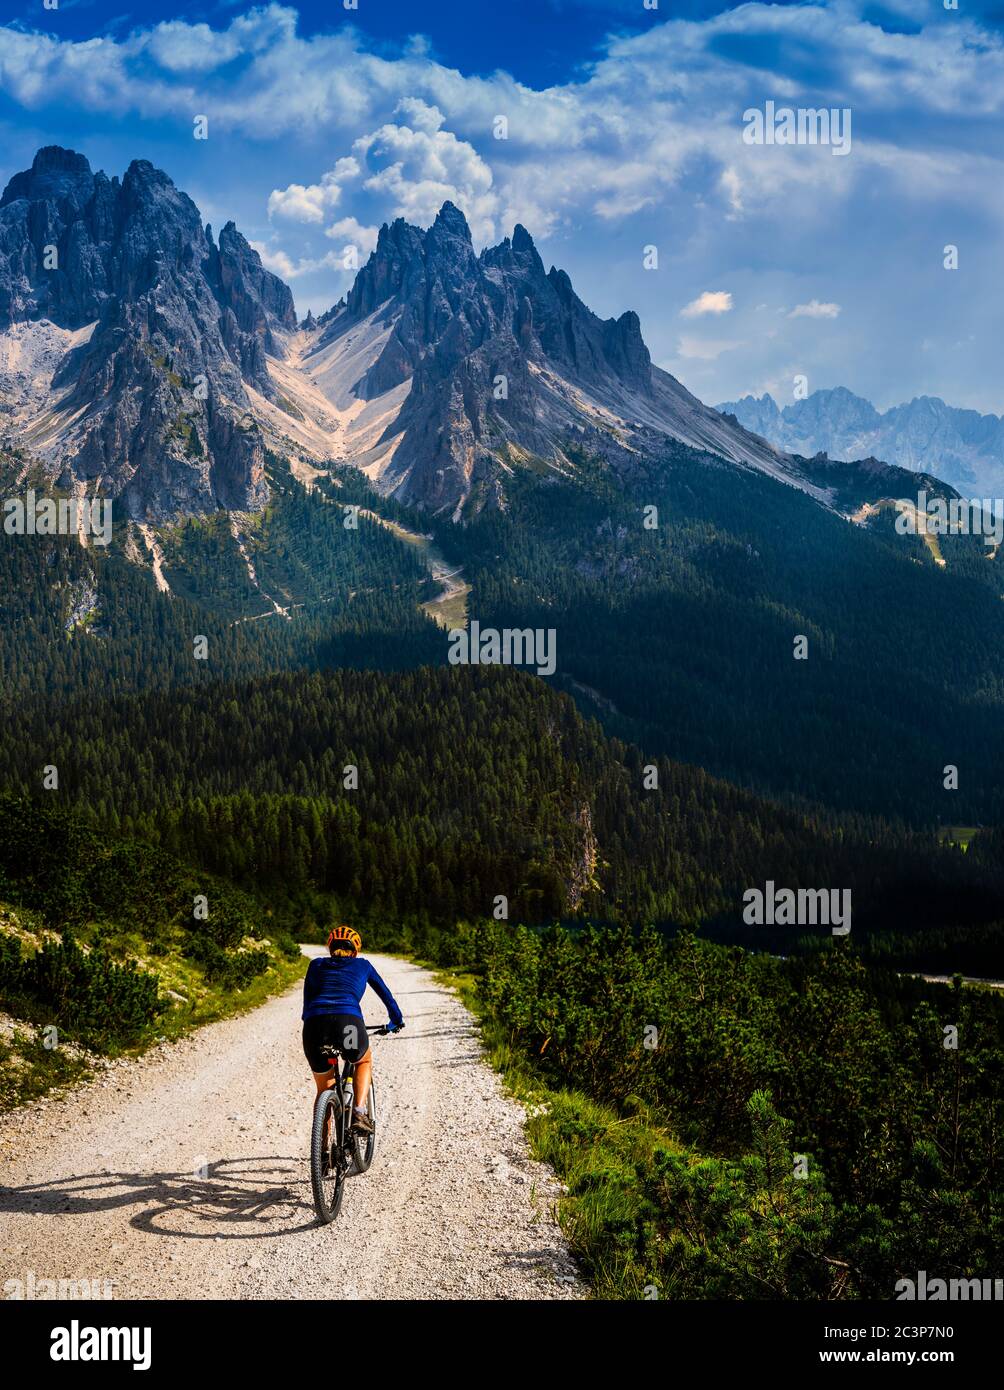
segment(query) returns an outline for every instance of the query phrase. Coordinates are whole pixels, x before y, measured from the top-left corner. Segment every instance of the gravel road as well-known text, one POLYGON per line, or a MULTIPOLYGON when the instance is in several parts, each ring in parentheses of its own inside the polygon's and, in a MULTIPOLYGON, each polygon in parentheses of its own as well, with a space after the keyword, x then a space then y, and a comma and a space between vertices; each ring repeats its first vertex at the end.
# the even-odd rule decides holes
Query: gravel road
MULTIPOLYGON (((390 958, 373 956, 408 1020, 403 1034, 373 1040, 381 1119, 378 1152, 370 1172, 349 1179, 339 1220, 326 1229, 315 1224, 307 1166, 309 1125, 314 1087, 300 1047, 299 988, 242 1017, 208 1026, 178 1043, 159 1045, 140 1060, 115 1064, 63 1101, 46 1100, 0 1118, 0 1282, 54 1280, 91 1280, 117 1298, 165 1299, 346 1298, 379 1299, 570 1299, 586 1294, 552 1212, 559 1187, 550 1169, 529 1159, 521 1107, 505 1095, 499 1078, 483 1060, 471 1015, 425 970, 390 958)), ((383 1019, 383 1007, 372 993, 363 1004, 371 1021, 383 1019)))

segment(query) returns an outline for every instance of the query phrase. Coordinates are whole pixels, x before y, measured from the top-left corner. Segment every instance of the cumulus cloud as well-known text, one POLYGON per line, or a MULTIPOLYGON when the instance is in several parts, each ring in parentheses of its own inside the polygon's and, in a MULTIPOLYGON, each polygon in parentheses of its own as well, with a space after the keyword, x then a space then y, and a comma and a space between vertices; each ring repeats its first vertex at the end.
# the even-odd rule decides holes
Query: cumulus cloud
MULTIPOLYGON (((376 197, 388 218, 403 217, 414 223, 429 225, 444 202, 450 200, 466 214, 476 240, 486 240, 495 235, 499 198, 493 189, 493 171, 472 145, 445 128, 445 116, 439 108, 416 97, 401 98, 392 114, 399 117, 355 138, 350 156, 343 157, 313 185, 291 184, 284 189, 273 190, 268 203, 269 215, 319 225, 340 201, 344 184, 363 175, 361 186, 370 197, 376 197)), ((334 238, 348 236, 367 250, 375 246, 376 228, 363 225, 350 215, 330 224, 325 234, 334 238)))
POLYGON ((321 269, 339 270, 344 269, 340 255, 330 252, 319 258, 303 257, 295 260, 283 249, 269 246, 259 241, 252 240, 248 243, 258 252, 264 266, 284 280, 289 281, 321 269))
POLYGON ((835 303, 821 302, 816 299, 812 299, 808 303, 796 305, 788 314, 789 318, 835 319, 841 311, 841 306, 835 303))
POLYGON ((453 201, 466 215, 476 239, 489 239, 494 233, 498 199, 492 188, 492 170, 472 145, 444 128, 445 118, 440 109, 412 96, 399 102, 395 113, 408 119, 399 123, 387 123, 356 140, 352 148, 374 171, 363 182, 367 191, 385 196, 392 214, 423 225, 430 223, 445 200, 453 201))
POLYGON ((378 227, 362 225, 355 217, 343 217, 325 230, 326 236, 355 246, 367 254, 376 248, 378 236, 378 227))
POLYGON ((733 305, 731 292, 721 291, 705 291, 681 310, 681 317, 696 317, 708 314, 719 315, 731 310, 733 305))
POLYGON ((319 183, 308 185, 293 183, 282 189, 273 190, 268 201, 268 213, 270 217, 277 216, 304 223, 322 223, 327 212, 334 208, 341 198, 343 183, 359 175, 361 167, 353 157, 345 157, 338 160, 334 168, 323 175, 319 183))
POLYGON ((240 40, 233 28, 228 32, 216 32, 206 23, 191 24, 183 21, 167 21, 158 25, 149 35, 146 42, 146 51, 156 64, 172 74, 209 72, 232 60, 241 50, 240 40))

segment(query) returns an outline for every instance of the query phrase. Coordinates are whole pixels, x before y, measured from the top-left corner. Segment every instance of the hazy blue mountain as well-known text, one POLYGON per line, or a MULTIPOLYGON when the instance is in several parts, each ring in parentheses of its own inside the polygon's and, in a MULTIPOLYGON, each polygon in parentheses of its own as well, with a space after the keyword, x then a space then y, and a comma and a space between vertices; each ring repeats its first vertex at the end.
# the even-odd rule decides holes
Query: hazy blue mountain
POLYGON ((814 392, 805 399, 780 408, 769 394, 722 403, 716 408, 781 448, 807 457, 823 451, 833 458, 863 458, 870 455, 911 470, 933 474, 963 492, 972 491, 982 496, 998 496, 1004 488, 1004 417, 949 406, 938 397, 922 396, 881 413, 868 401, 842 387, 814 392))

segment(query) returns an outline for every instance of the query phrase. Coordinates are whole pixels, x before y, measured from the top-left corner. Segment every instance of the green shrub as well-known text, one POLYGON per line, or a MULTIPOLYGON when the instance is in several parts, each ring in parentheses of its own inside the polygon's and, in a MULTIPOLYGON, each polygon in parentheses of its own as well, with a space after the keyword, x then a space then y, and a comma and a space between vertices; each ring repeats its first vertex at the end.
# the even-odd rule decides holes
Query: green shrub
POLYGON ((141 971, 132 961, 121 965, 100 949, 85 953, 68 930, 60 943, 48 943, 33 955, 15 959, 8 942, 0 952, 0 984, 5 1001, 11 1002, 17 1012, 38 1022, 54 1023, 62 1032, 91 1046, 103 1049, 136 1042, 166 1007, 159 999, 158 977, 141 971))

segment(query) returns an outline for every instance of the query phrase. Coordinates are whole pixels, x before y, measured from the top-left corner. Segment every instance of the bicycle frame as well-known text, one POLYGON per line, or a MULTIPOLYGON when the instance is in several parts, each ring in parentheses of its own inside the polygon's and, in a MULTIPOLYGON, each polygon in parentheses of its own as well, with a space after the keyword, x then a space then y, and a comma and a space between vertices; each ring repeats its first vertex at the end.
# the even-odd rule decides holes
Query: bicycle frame
MULTIPOLYGON (((346 1083, 354 1077, 356 1063, 342 1058, 338 1050, 324 1048, 321 1055, 331 1058, 335 1071, 335 1083, 334 1087, 338 1100, 338 1123, 344 1126, 346 1117, 347 1093, 346 1083)), ((368 1036, 388 1036, 392 1031, 388 1025, 372 1026, 364 1021, 368 1036)), ((338 1149, 344 1148, 349 1142, 348 1130, 338 1136, 338 1149)), ((353 1085, 353 1104, 355 1094, 353 1085)))
MULTIPOLYGON (((331 1062, 334 1074, 327 1088, 317 1094, 311 1135, 311 1178, 316 1212, 322 1223, 328 1224, 336 1218, 341 1206, 343 1181, 354 1172, 365 1173, 372 1161, 376 1139, 372 1126, 365 1140, 354 1132, 354 1117, 351 1109, 355 1100, 354 1074, 358 1063, 342 1058, 337 1047, 327 1046, 322 1049, 323 1058, 331 1062), (330 1197, 324 1184, 333 1180, 336 1187, 330 1197)), ((386 1025, 373 1027, 364 1024, 370 1034, 382 1036, 397 1030, 386 1025)), ((369 1106, 371 1119, 376 1112, 369 1106)))

